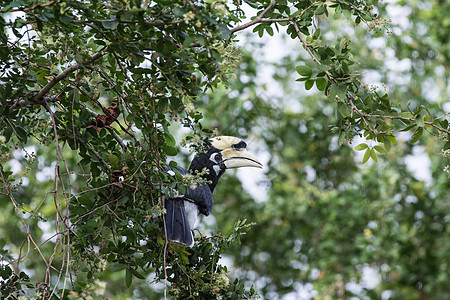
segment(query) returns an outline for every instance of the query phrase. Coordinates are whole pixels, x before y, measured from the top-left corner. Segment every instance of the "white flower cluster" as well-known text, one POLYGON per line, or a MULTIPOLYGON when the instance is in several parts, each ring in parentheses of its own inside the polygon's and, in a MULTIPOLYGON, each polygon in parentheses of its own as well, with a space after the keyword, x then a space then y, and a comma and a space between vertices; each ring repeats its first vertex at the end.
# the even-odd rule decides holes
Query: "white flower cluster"
POLYGON ((190 21, 195 19, 195 13, 191 11, 190 11, 184 15, 184 20, 186 23, 190 21))
POLYGON ((207 183, 207 181, 201 177, 204 175, 209 174, 209 170, 205 168, 200 172, 197 172, 195 175, 191 174, 187 174, 183 175, 182 183, 187 187, 188 187, 191 189, 195 189, 200 185, 207 183))

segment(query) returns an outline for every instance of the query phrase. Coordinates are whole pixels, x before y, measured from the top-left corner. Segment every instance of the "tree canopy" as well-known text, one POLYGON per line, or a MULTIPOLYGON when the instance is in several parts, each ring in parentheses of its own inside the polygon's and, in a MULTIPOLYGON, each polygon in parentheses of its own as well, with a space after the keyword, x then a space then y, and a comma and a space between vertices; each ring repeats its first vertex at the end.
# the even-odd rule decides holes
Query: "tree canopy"
POLYGON ((448 4, 439 0, 383 2, 375 1, 239 1, 139 1, 69 1, 9 0, 0 2, 0 181, 0 295, 7 299, 31 298, 54 299, 157 299, 238 299, 295 297, 329 299, 443 299, 450 294, 449 134, 448 71, 449 65, 448 4), (192 184, 192 179, 177 172, 172 177, 165 167, 187 166, 193 153, 206 149, 210 136, 231 135, 242 137, 267 163, 260 183, 240 172, 223 177, 214 194, 213 217, 204 218, 192 249, 169 243, 163 236, 164 199, 174 196, 175 187, 192 184), (279 61, 258 54, 272 38, 290 47, 279 61), (428 163, 419 173, 413 171, 420 153, 428 163), (263 74, 272 74, 266 82, 263 74))

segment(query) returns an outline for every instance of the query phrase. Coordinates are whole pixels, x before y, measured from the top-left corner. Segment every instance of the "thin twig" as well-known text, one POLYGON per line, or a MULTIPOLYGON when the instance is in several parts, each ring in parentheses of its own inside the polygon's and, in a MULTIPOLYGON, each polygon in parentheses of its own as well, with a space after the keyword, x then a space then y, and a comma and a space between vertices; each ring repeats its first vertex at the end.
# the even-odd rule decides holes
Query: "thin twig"
MULTIPOLYGON (((380 119, 389 119, 396 120, 394 119, 400 120, 413 122, 417 122, 417 120, 416 119, 399 116, 388 116, 382 115, 364 114, 364 113, 362 114, 366 117, 372 117, 380 119)), ((444 132, 450 135, 450 130, 446 129, 443 128, 437 125, 432 122, 425 121, 424 124, 433 127, 438 130, 442 132, 444 132)))
MULTIPOLYGON (((165 241, 163 257, 163 265, 165 277, 164 282, 164 299, 167 299, 167 283, 168 279, 167 272, 167 252, 169 240, 168 242, 166 223, 166 222, 164 214, 162 215, 163 221, 164 231, 165 237, 165 241)), ((158 132, 156 119, 155 100, 152 90, 152 104, 154 119, 155 137, 156 159, 156 164, 159 170, 161 169, 160 162, 158 140, 158 132)), ((165 207, 165 198, 161 197, 162 206, 165 207)), ((162 185, 161 178, 159 178, 159 184, 160 190, 162 189, 162 185)))
MULTIPOLYGON (((110 173, 112 172, 111 168, 110 167, 104 160, 99 153, 95 150, 87 143, 85 143, 86 148, 97 157, 97 158, 103 165, 106 170, 110 173)), ((48 103, 44 102, 44 107, 49 114, 53 115, 54 120, 58 122, 61 126, 63 126, 66 131, 71 133, 75 135, 76 134, 78 134, 76 132, 72 132, 56 115, 54 115, 49 106, 48 103)))
POLYGON ((112 203, 116 202, 122 198, 117 198, 115 199, 114 199, 89 211, 81 216, 73 223, 72 223, 70 227, 71 229, 75 227, 75 225, 79 223, 82 219, 83 218, 106 206, 112 203))
MULTIPOLYGON (((105 128, 110 131, 110 132, 119 144, 125 151, 129 151, 123 140, 116 132, 111 126, 107 126, 103 127, 105 128)), ((80 104, 80 108, 81 107, 85 109, 91 114, 94 116, 100 115, 99 114, 90 108, 84 105, 80 104)))
MULTIPOLYGON (((297 34, 306 51, 307 51, 313 60, 314 61, 319 65, 323 65, 322 64, 317 58, 312 51, 307 43, 303 37, 295 20, 292 19, 293 24, 297 34)), ((324 70, 325 74, 336 84, 337 83, 336 79, 332 76, 330 72, 326 70, 324 70)))
MULTIPOLYGON (((374 17, 368 13, 364 11, 358 7, 352 4, 345 1, 339 0, 329 0, 332 2, 341 3, 350 7, 353 9, 357 10, 360 14, 368 16, 373 19, 374 19, 374 17)), ((367 24, 367 22, 362 18, 361 18, 364 23, 367 24)))
POLYGON ((362 120, 370 131, 373 133, 371 134, 379 134, 380 132, 375 131, 370 125, 367 120, 367 116, 357 108, 354 104, 352 100, 352 97, 347 94, 347 99, 351 106, 351 109, 355 111, 360 116, 362 120))
MULTIPOLYGON (((1 167, 0 170, 0 176, 3 182, 3 185, 11 201, 12 202, 16 212, 20 219, 26 231, 26 239, 31 242, 38 251, 46 266, 48 266, 48 263, 44 255, 41 251, 39 247, 36 243, 31 235, 29 228, 26 223, 22 216, 21 216, 19 208, 8 186, 9 186, 8 182, 7 182, 1 167)), ((20 260, 17 260, 18 264, 19 264, 20 260)))
MULTIPOLYGON (((136 142, 138 141, 137 140, 134 134, 132 133, 121 124, 116 116, 112 115, 97 99, 88 94, 84 91, 81 89, 79 89, 80 92, 91 100, 100 107, 105 114, 107 116, 113 119, 125 133, 126 133, 136 142)), ((98 115, 98 113, 90 109, 86 106, 80 105, 82 107, 86 109, 92 114, 98 115)), ((118 139, 119 144, 125 146, 123 142, 119 142, 119 140, 118 139)), ((116 133, 115 136, 117 136, 120 140, 120 138, 116 133)), ((70 82, 71 84, 75 85, 74 83, 70 82)))

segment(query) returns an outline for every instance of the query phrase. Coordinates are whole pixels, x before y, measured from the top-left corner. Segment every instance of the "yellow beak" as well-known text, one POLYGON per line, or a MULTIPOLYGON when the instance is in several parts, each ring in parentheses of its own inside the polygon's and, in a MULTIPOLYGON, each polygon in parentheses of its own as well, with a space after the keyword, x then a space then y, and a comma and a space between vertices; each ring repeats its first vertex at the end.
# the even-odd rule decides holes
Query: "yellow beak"
POLYGON ((211 139, 211 145, 215 148, 221 150, 223 161, 227 169, 234 168, 246 167, 250 167, 263 168, 262 164, 252 155, 246 150, 247 143, 241 139, 236 137, 230 136, 219 136, 211 139))
POLYGON ((228 148, 221 151, 221 152, 225 166, 229 169, 231 168, 250 167, 263 168, 262 164, 252 155, 248 151, 244 149, 236 150, 238 149, 232 149, 228 148))

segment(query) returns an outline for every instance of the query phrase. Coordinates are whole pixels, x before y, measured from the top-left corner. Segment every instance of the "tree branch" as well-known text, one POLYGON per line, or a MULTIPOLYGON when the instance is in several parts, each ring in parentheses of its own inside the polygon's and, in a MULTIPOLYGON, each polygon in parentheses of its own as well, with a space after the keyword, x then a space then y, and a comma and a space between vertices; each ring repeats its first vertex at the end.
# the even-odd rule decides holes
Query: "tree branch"
POLYGON ((276 2, 271 2, 268 7, 263 10, 260 14, 251 21, 247 23, 243 24, 231 29, 231 33, 233 33, 247 28, 254 25, 255 24, 262 22, 263 19, 262 19, 266 13, 276 5, 276 2))
MULTIPOLYGON (((364 116, 368 117, 372 117, 382 119, 389 119, 396 120, 394 119, 400 120, 413 122, 417 122, 417 120, 410 118, 399 116, 388 116, 380 115, 364 114, 364 116)), ((450 130, 440 127, 432 122, 428 122, 426 121, 423 123, 434 128, 442 132, 444 132, 450 135, 450 130)))
MULTIPOLYGON (((87 25, 94 23, 115 22, 129 24, 138 24, 140 21, 112 19, 106 20, 95 19, 93 20, 73 20, 72 23, 87 25)), ((149 21, 145 21, 144 23, 145 25, 159 27, 159 26, 172 25, 180 24, 185 22, 184 18, 183 20, 176 20, 165 22, 149 21)))
POLYGON ((64 79, 71 73, 77 70, 82 68, 86 65, 89 65, 103 56, 105 54, 100 51, 100 52, 96 53, 91 59, 81 63, 77 63, 68 68, 58 75, 56 76, 49 82, 33 97, 29 100, 31 101, 39 104, 43 104, 44 102, 42 101, 44 96, 59 82, 64 79))
POLYGON ((58 0, 53 0, 47 3, 42 4, 38 4, 34 6, 30 7, 20 8, 10 10, 9 12, 23 11, 24 12, 28 11, 32 11, 39 7, 45 7, 53 5, 58 0))
POLYGON ((263 19, 263 16, 277 3, 273 2, 265 9, 265 10, 254 19, 251 21, 247 23, 243 24, 231 29, 231 33, 233 33, 237 32, 259 23, 268 23, 289 22, 294 22, 295 19, 298 19, 302 17, 304 13, 310 9, 312 7, 321 2, 315 2, 306 8, 297 16, 293 18, 288 17, 284 18, 272 19, 263 19))
MULTIPOLYGON (((383 133, 385 132, 378 132, 371 128, 371 127, 366 119, 371 117, 373 118, 382 119, 399 120, 411 122, 417 122, 417 120, 412 118, 405 117, 399 116, 390 116, 375 114, 367 114, 358 109, 352 100, 352 97, 347 94, 347 98, 351 106, 352 110, 356 112, 361 118, 368 128, 373 134, 378 134, 383 133)), ((428 122, 426 121, 423 123, 434 128, 438 130, 439 131, 444 132, 450 135, 450 130, 441 127, 437 125, 432 122, 428 122)))

